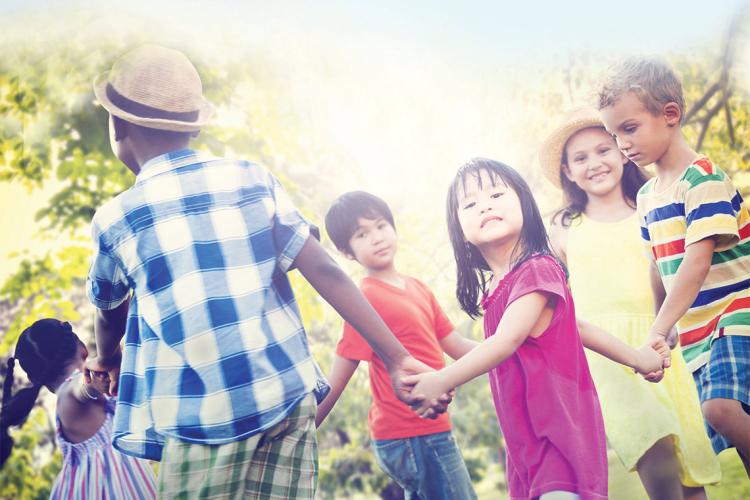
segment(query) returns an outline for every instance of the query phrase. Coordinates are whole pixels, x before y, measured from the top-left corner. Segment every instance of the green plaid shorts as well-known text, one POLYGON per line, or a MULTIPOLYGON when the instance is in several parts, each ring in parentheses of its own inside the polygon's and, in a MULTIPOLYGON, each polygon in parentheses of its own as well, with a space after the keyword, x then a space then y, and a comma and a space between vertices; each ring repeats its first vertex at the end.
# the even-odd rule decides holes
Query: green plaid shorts
POLYGON ((274 426, 245 440, 219 445, 205 445, 184 442, 168 437, 164 447, 158 480, 159 498, 168 499, 226 499, 286 499, 291 498, 314 499, 318 468, 318 453, 315 422, 316 400, 312 393, 304 397, 286 418, 274 426))

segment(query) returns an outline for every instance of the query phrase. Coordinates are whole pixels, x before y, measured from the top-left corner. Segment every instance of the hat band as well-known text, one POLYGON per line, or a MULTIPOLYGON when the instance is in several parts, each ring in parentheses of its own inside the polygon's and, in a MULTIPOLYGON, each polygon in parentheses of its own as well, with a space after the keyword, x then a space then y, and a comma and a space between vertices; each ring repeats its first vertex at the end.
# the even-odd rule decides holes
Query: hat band
POLYGON ((195 122, 198 118, 200 113, 199 110, 183 112, 176 112, 168 111, 152 107, 132 100, 117 92, 111 84, 107 82, 106 90, 106 94, 112 104, 125 111, 133 115, 143 118, 147 118, 166 119, 187 122, 195 122))

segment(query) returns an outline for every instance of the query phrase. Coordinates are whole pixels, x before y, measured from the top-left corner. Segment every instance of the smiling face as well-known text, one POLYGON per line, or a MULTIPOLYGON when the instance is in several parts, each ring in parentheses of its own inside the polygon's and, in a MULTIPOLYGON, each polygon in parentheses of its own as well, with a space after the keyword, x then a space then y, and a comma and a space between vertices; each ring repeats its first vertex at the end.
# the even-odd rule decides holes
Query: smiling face
POLYGON ((465 188, 458 191, 458 219, 466 241, 482 250, 482 248, 502 244, 516 245, 520 237, 523 226, 523 216, 520 201, 516 192, 499 177, 493 177, 485 170, 480 170, 478 176, 469 176, 466 180, 465 188))
POLYGON ((620 152, 614 139, 602 127, 592 127, 578 131, 568 139, 564 149, 566 163, 562 166, 563 172, 569 180, 577 185, 590 196, 605 196, 615 189, 619 189, 623 173, 623 168, 628 160, 620 152))
POLYGON ((397 237, 394 227, 384 218, 371 219, 359 217, 357 224, 357 228, 350 239, 349 244, 352 252, 349 256, 357 261, 368 270, 381 271, 393 267, 397 246, 397 237))
POLYGON ((619 148, 625 156, 641 167, 658 162, 665 154, 672 143, 675 125, 679 125, 679 114, 675 117, 670 113, 652 114, 634 92, 627 92, 620 97, 611 105, 601 109, 601 116, 606 128, 616 140, 619 148))

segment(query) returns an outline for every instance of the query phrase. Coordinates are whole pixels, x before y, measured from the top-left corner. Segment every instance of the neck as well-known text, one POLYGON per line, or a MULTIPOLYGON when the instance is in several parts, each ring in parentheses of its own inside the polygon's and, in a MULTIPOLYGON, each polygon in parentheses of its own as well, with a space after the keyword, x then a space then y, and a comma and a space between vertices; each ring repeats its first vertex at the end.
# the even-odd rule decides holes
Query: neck
POLYGON ((592 195, 587 193, 587 200, 586 207, 584 212, 587 217, 605 222, 616 221, 621 219, 631 214, 635 210, 628 203, 622 191, 622 186, 620 183, 617 188, 601 196, 592 195))
POLYGON ((686 142, 680 130, 678 130, 675 135, 674 139, 665 153, 660 159, 655 162, 657 174, 657 176, 661 182, 671 183, 684 171, 695 158, 697 154, 686 142))
POLYGON ((387 267, 380 269, 375 269, 367 268, 367 276, 373 278, 389 283, 399 286, 404 282, 401 277, 397 271, 394 264, 392 262, 391 265, 387 267))
POLYGON ((485 245, 479 248, 480 252, 487 263, 496 279, 504 277, 510 270, 513 255, 518 243, 518 238, 514 238, 513 240, 492 245, 485 245))
POLYGON ((137 165, 138 173, 146 163, 152 159, 162 155, 168 153, 182 149, 187 148, 189 144, 187 141, 176 141, 174 142, 146 143, 139 146, 134 152, 134 158, 137 165))

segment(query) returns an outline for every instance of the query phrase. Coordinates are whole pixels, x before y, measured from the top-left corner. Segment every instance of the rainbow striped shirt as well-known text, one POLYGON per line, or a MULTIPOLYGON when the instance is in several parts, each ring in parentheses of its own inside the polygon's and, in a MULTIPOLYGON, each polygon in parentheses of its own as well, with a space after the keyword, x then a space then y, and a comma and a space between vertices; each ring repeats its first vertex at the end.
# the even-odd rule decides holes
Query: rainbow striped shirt
POLYGON ((750 335, 750 212, 728 175, 704 157, 698 157, 673 185, 658 193, 654 188, 656 179, 649 180, 638 193, 637 206, 642 236, 656 262, 666 290, 669 294, 688 245, 709 237, 715 238, 717 243, 709 271, 696 299, 677 325, 684 357, 690 370, 695 371, 708 361, 712 340, 725 335, 750 335))

